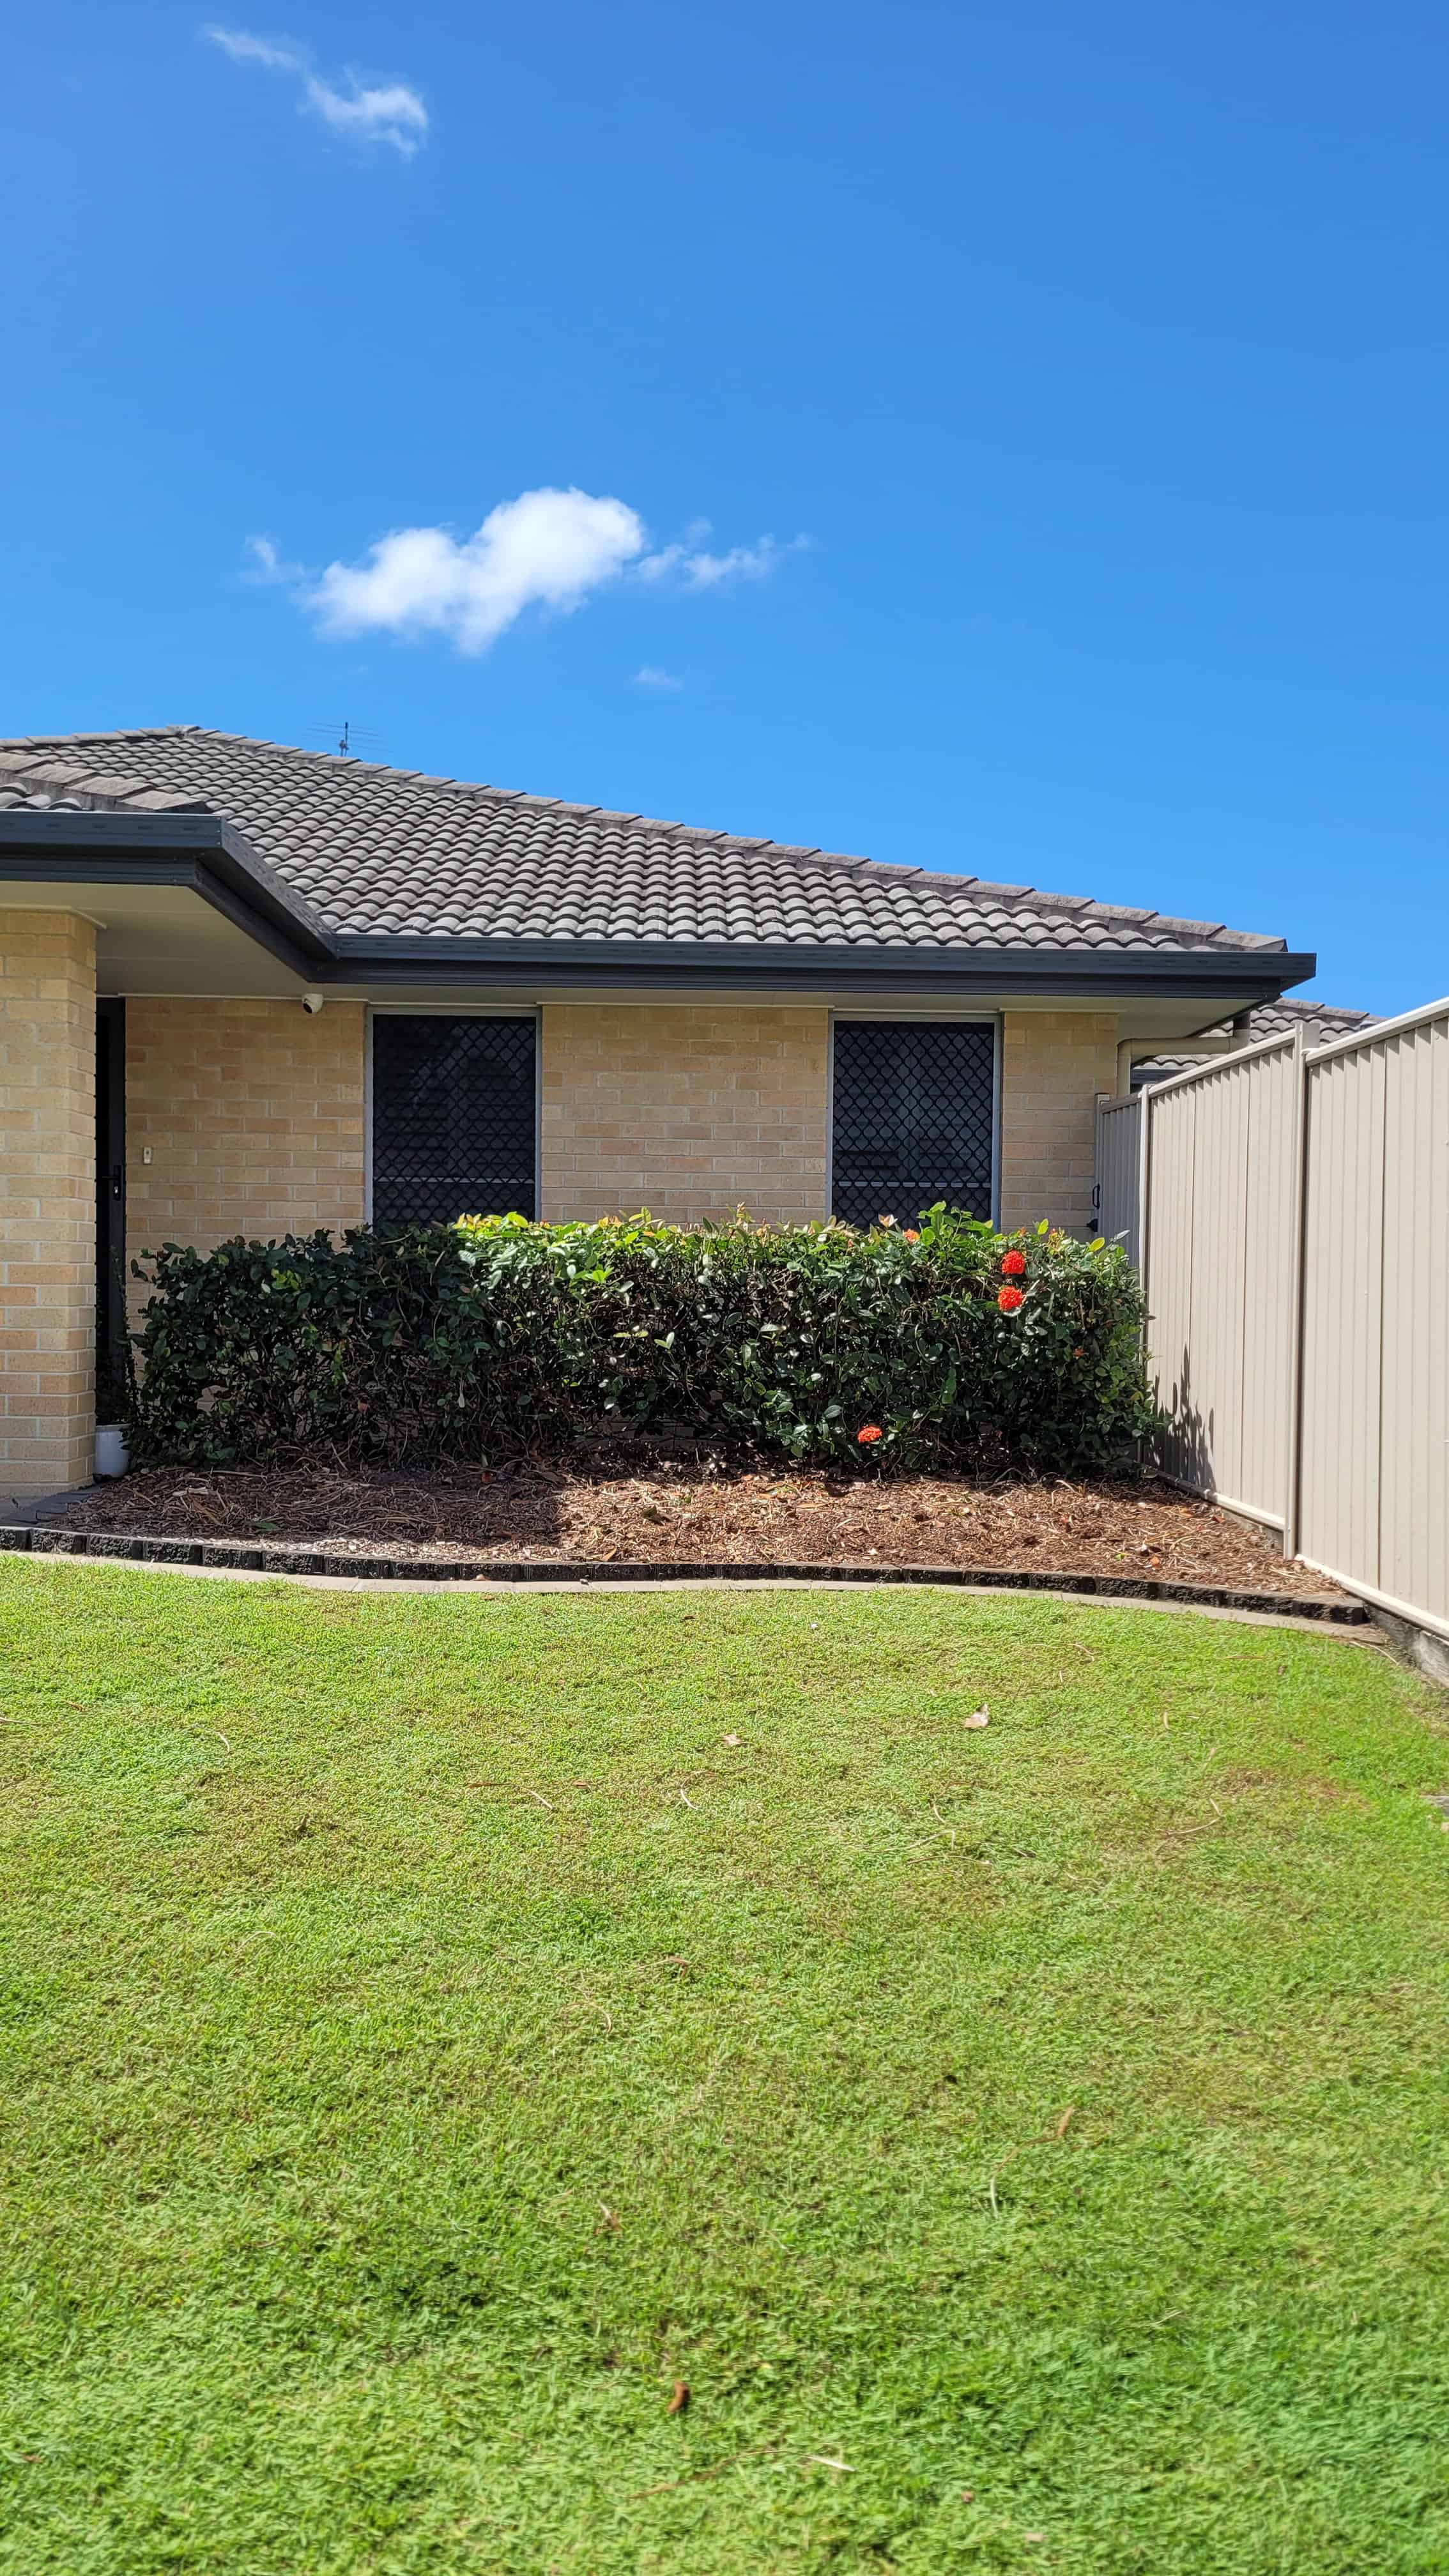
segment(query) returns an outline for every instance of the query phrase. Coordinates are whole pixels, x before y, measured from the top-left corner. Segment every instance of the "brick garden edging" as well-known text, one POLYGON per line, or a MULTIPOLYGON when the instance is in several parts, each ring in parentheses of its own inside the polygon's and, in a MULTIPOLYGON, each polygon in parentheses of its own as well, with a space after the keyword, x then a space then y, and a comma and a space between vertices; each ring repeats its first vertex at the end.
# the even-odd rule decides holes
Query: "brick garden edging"
POLYGON ((276 1546, 0 1524, 0 1550, 283 1575, 346 1577, 362 1581, 499 1582, 587 1582, 790 1581, 856 1584, 919 1584, 1013 1592, 1062 1593, 1235 1610, 1344 1626, 1370 1625, 1370 1613, 1360 1601, 1083 1572, 928 1565, 878 1565, 757 1561, 647 1561, 538 1558, 507 1560, 422 1556, 396 1559, 382 1553, 356 1553, 328 1547, 276 1546))

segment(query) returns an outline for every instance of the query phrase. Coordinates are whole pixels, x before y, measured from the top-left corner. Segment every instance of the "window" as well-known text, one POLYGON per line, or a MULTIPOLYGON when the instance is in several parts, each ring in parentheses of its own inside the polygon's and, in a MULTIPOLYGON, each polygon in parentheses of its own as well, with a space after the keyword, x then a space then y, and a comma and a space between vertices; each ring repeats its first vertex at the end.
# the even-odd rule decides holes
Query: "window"
POLYGON ((837 1218, 865 1228, 887 1213, 906 1225, 938 1201, 988 1220, 993 1212, 995 1030, 989 1023, 840 1020, 835 1021, 831 1207, 837 1218))
POLYGON ((372 1222, 388 1232, 413 1224, 448 1223, 463 1214, 536 1213, 535 1024, 533 1018, 378 1013, 372 1019, 372 1222))

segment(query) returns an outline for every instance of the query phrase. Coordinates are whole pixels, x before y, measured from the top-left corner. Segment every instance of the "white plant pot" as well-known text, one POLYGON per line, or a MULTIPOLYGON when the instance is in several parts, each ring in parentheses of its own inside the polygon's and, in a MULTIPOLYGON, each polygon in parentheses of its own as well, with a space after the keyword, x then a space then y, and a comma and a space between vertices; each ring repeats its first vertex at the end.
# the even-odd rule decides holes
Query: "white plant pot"
POLYGON ((115 1478, 125 1475, 129 1465, 129 1453, 120 1424, 97 1425, 95 1436, 94 1461, 94 1473, 97 1478, 115 1478))

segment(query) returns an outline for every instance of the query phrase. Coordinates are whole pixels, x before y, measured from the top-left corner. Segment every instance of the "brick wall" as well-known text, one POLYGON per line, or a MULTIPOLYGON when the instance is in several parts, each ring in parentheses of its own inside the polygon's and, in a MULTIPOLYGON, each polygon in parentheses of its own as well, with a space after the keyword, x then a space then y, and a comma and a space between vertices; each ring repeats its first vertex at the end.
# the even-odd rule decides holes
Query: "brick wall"
POLYGON ((320 1014, 308 1015, 297 1001, 132 999, 127 1002, 127 1234, 133 1253, 167 1239, 205 1249, 238 1232, 261 1237, 359 1223, 363 1216, 364 1005, 329 998, 320 1014))
POLYGON ((0 909, 0 1506, 11 1496, 38 1495, 88 1480, 92 1464, 95 1302, 95 932, 91 924, 72 913, 0 909))
MULTIPOLYGON (((825 1214, 828 1014, 822 1005, 642 1006, 621 1003, 552 1005, 542 1011, 540 1209, 552 1221, 648 1207, 677 1223, 730 1215, 741 1202, 761 1221, 793 1222, 825 1214)), ((128 1233, 133 1250, 168 1238, 207 1247, 235 1231, 263 1235, 359 1222, 363 1206, 364 1006, 331 998, 314 1018, 292 1001, 136 1000, 127 1003, 128 1233)), ((1008 1012, 1003 1026, 1001 1174, 1003 1221, 1008 1227, 1047 1216, 1077 1232, 1091 1231, 1095 1092, 1115 1088, 1115 1013, 1008 1012)))
POLYGON ((1086 1236, 1096 1231, 1091 1199, 1095 1161, 1095 1093, 1115 1091, 1118 1021, 1115 1012, 1006 1012, 1003 1022, 1001 1114, 1001 1221, 1004 1231, 1047 1217, 1070 1232, 1086 1236))
POLYGON ((795 1222, 825 1215, 828 1018, 824 1007, 589 1005, 548 1006, 542 1014, 540 1213, 552 1222, 649 1208, 659 1218, 680 1223, 730 1215, 741 1202, 758 1221, 795 1222))

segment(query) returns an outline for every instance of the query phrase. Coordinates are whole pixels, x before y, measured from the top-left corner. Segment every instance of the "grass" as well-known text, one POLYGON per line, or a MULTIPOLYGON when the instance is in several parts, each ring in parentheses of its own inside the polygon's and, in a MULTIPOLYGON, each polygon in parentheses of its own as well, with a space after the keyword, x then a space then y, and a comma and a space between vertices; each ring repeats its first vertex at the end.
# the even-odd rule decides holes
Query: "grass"
POLYGON ((1449 1842, 1424 1794, 1449 1784, 1444 1704, 1374 1653, 1329 1638, 1131 1611, 895 1593, 389 1599, 15 1562, 0 1567, 5 2165, 0 2561, 4 2576, 343 2575, 794 2576, 794 2571, 1120 2571, 1126 2576, 1385 2576, 1449 2568, 1449 2275, 1441 2256, 1449 1842))

